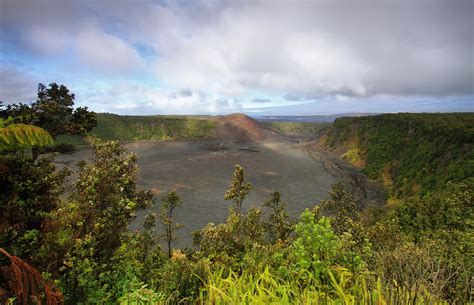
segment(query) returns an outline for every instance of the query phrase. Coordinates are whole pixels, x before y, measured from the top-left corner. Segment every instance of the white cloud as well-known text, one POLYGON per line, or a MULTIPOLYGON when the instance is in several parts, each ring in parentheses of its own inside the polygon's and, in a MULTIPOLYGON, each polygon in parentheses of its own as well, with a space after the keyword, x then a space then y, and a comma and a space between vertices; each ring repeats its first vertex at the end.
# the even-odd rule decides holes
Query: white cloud
POLYGON ((25 31, 24 36, 25 41, 32 49, 36 50, 45 55, 54 55, 58 54, 62 52, 71 44, 70 33, 64 31, 59 28, 51 28, 39 26, 35 26, 30 28, 25 31))
POLYGON ((76 51, 81 62, 94 69, 107 72, 128 72, 141 69, 145 66, 142 59, 134 48, 126 42, 118 37, 108 34, 98 27, 93 25, 86 25, 80 32, 75 40, 76 51))
MULTIPOLYGON (((473 94, 473 53, 472 33, 474 25, 462 2, 451 4, 441 1, 395 2, 375 2, 365 5, 344 1, 281 2, 262 1, 242 4, 233 2, 226 6, 208 9, 200 18, 194 16, 195 7, 157 6, 155 13, 143 14, 143 19, 150 19, 148 23, 141 19, 139 24, 151 24, 153 20, 162 20, 155 34, 148 32, 137 34, 153 37, 147 41, 159 52, 155 66, 156 74, 160 80, 175 88, 186 88, 233 96, 242 96, 252 90, 313 95, 339 94, 360 96, 384 94, 419 95, 473 94)), ((130 33, 134 36, 134 19, 128 21, 130 33)))
POLYGON ((188 114, 205 113, 210 114, 229 113, 238 111, 242 109, 241 101, 234 99, 224 99, 214 95, 209 96, 198 92, 190 91, 174 91, 140 84, 126 83, 107 84, 102 90, 88 89, 81 90, 86 93, 77 96, 78 99, 87 100, 92 110, 101 112, 110 111, 125 114, 135 114, 139 113, 144 114, 188 114))
MULTIPOLYGON (((78 78, 74 83, 81 83, 86 74, 92 76, 90 82, 107 79, 122 80, 124 86, 111 86, 106 90, 95 84, 90 92, 82 94, 96 109, 164 113, 218 113, 253 106, 251 99, 280 96, 279 105, 286 105, 304 100, 333 101, 349 104, 348 97, 362 97, 351 101, 366 103, 366 97, 383 104, 378 97, 385 95, 400 97, 428 96, 433 97, 474 95, 474 58, 472 4, 470 0, 448 1, 443 0, 385 1, 370 0, 359 2, 343 0, 287 1, 167 1, 137 0, 58 1, 4 0, 0 29, 6 33, 20 33, 20 42, 7 35, 8 43, 18 44, 43 60, 41 68, 61 67, 70 75, 63 62, 67 62, 78 78), (148 84, 159 83, 159 89, 148 84)), ((267 106, 276 106, 273 99, 267 106)))
POLYGON ((0 101, 7 103, 26 103, 34 101, 36 97, 36 91, 38 83, 38 76, 28 72, 16 67, 10 66, 0 66, 0 101))

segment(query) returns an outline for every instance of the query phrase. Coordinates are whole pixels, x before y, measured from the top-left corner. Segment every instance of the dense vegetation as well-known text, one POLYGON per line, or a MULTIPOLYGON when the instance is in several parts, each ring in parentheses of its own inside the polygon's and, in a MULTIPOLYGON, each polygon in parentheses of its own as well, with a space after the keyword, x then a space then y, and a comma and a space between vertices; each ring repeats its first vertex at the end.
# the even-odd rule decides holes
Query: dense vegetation
POLYGON ((117 140, 124 142, 139 140, 170 140, 193 139, 203 139, 215 137, 217 121, 200 117, 184 116, 127 116, 104 113, 96 113, 97 121, 97 126, 84 136, 72 135, 62 135, 57 138, 57 143, 72 148, 90 144, 92 138, 103 140, 117 140))
POLYGON ((474 176, 474 113, 426 114, 407 114, 387 114, 365 117, 349 117, 337 119, 328 133, 324 143, 329 147, 343 152, 343 157, 354 164, 363 167, 363 171, 371 178, 380 180, 388 190, 392 198, 401 199, 414 195, 423 195, 446 187, 448 181, 456 181, 461 182, 474 176))
POLYGON ((262 122, 263 125, 278 132, 282 134, 289 135, 318 136, 324 131, 328 129, 331 124, 329 123, 321 123, 299 122, 262 122))
MULTIPOLYGON (((303 213, 297 222, 290 221, 285 211, 285 206, 276 190, 264 204, 265 210, 254 207, 243 213, 253 186, 246 181, 244 168, 237 165, 232 178, 229 172, 230 189, 222 196, 230 205, 227 221, 221 224, 209 224, 194 234, 195 247, 191 249, 173 249, 174 234, 183 224, 176 223, 172 212, 193 202, 182 202, 178 193, 171 191, 163 196, 159 215, 151 214, 145 217, 142 232, 131 232, 127 225, 139 209, 155 204, 151 192, 136 188, 137 156, 128 152, 118 141, 100 142, 93 140, 93 156, 86 162, 80 162, 76 180, 65 194, 65 178, 71 173, 54 168, 53 156, 36 158, 22 145, 2 151, 0 162, 0 302, 26 304, 41 300, 53 304, 170 304, 185 303, 208 304, 419 304, 467 303, 471 301, 470 284, 474 263, 469 251, 473 243, 474 178, 454 179, 435 192, 400 198, 398 206, 387 209, 357 211, 353 197, 339 184, 334 185, 329 197, 303 213), (160 248, 160 241, 166 242, 167 249, 160 248)), ((448 160, 445 166, 449 168, 452 161, 448 160)))
POLYGON ((75 95, 65 86, 51 83, 48 87, 41 83, 38 85, 37 100, 30 104, 14 104, 4 105, 0 101, 0 149, 15 148, 18 144, 23 146, 23 148, 30 148, 34 159, 42 152, 47 151, 58 151, 72 149, 66 143, 56 142, 51 139, 74 137, 83 138, 81 137, 95 127, 97 123, 96 114, 90 111, 85 107, 74 108, 75 95))
POLYGON ((104 113, 97 115, 97 125, 89 134, 103 140, 118 140, 122 141, 145 140, 189 139, 199 139, 212 137, 215 133, 217 122, 209 119, 196 118, 187 116, 122 116, 104 113))

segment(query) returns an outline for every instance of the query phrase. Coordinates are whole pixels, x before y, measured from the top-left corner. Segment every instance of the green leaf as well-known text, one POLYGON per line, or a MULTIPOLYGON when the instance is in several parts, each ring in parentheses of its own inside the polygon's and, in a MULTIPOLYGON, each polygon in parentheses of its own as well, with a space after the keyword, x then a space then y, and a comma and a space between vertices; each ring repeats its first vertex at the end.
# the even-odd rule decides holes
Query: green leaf
POLYGON ((29 148, 33 146, 49 146, 54 144, 54 140, 48 132, 41 128, 36 126, 23 124, 12 124, 5 128, 0 128, 0 150, 4 150, 21 149, 29 148))

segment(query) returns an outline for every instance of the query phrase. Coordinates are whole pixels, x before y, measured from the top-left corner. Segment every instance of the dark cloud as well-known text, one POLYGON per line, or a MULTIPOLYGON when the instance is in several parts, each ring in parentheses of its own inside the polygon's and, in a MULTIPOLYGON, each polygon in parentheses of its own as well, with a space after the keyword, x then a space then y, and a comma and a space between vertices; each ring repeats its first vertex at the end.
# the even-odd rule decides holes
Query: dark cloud
POLYGON ((191 90, 189 90, 183 89, 185 90, 181 90, 179 94, 184 97, 188 97, 193 95, 191 94, 193 94, 191 90))
POLYGON ((273 102, 269 99, 266 99, 256 98, 251 101, 254 103, 270 103, 273 102))
POLYGON ((33 75, 14 67, 10 66, 0 66, 0 100, 7 104, 12 103, 28 103, 34 101, 36 97, 36 92, 37 86, 39 82, 37 78, 33 75))
POLYGON ((283 98, 287 101, 301 101, 308 100, 308 97, 305 95, 303 95, 295 93, 286 93, 283 98))

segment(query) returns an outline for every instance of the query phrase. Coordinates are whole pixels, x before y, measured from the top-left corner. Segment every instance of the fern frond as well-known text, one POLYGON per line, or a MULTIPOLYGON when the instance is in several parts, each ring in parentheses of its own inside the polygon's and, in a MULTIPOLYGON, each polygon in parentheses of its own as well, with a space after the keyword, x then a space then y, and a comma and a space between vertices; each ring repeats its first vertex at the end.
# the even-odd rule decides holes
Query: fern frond
POLYGON ((0 150, 20 149, 29 148, 33 146, 48 146, 54 144, 54 140, 48 132, 41 128, 33 125, 19 124, 13 124, 4 128, 0 128, 0 150))

